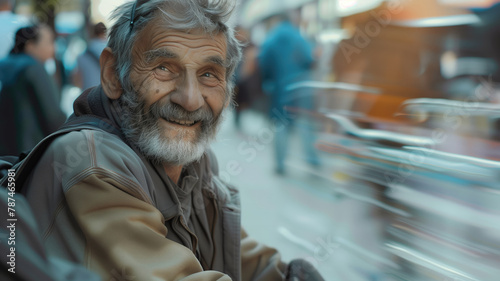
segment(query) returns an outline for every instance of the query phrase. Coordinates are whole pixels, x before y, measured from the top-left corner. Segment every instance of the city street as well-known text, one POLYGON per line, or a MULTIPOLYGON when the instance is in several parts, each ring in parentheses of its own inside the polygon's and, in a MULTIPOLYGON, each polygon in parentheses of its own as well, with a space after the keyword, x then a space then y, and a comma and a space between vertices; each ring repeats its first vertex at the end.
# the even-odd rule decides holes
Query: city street
POLYGON ((267 133, 273 130, 263 115, 246 110, 242 117, 242 131, 236 131, 234 124, 233 115, 229 113, 223 124, 217 140, 212 147, 218 158, 221 178, 238 187, 241 193, 242 213, 242 225, 252 237, 279 250, 286 262, 296 258, 305 258, 317 267, 326 280, 380 280, 372 264, 385 262, 375 254, 377 220, 370 218, 371 205, 335 193, 333 179, 334 175, 332 159, 320 152, 322 165, 319 169, 311 167, 302 159, 303 153, 300 141, 296 132, 292 134, 286 166, 286 175, 279 175, 274 172, 274 154, 273 145, 274 137, 267 133))

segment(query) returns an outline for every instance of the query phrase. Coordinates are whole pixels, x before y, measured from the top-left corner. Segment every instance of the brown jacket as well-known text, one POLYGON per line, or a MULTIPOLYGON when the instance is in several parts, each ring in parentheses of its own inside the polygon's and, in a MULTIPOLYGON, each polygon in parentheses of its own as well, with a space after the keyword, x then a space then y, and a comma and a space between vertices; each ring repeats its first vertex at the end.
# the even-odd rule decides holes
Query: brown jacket
MULTIPOLYGON (((240 210, 238 190, 219 180, 216 160, 212 153, 206 153, 199 162, 186 166, 179 185, 172 182, 161 167, 154 165, 117 136, 98 130, 84 130, 69 133, 56 139, 49 147, 28 179, 27 198, 33 209, 42 232, 43 241, 50 255, 80 263, 101 275, 106 280, 284 280, 286 267, 275 250, 259 244, 249 238, 240 226, 240 210)), ((75 104, 75 115, 93 114, 120 127, 120 108, 117 102, 107 99, 99 86, 84 93, 75 104)))

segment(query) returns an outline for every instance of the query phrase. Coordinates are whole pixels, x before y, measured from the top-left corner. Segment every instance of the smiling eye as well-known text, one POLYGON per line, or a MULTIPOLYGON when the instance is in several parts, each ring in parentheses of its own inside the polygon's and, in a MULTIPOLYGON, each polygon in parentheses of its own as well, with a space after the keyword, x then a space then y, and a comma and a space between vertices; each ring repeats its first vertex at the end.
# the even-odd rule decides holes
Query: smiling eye
POLYGON ((157 66, 154 70, 155 77, 159 80, 164 81, 168 81, 174 79, 177 75, 174 68, 173 70, 172 67, 169 67, 162 65, 159 66, 157 66))
POLYGON ((159 66, 159 67, 156 68, 163 71, 169 71, 167 67, 163 66, 159 66))
POLYGON ((220 84, 221 82, 221 81, 217 75, 212 72, 203 72, 200 77, 200 81, 206 86, 210 87, 214 87, 220 84))

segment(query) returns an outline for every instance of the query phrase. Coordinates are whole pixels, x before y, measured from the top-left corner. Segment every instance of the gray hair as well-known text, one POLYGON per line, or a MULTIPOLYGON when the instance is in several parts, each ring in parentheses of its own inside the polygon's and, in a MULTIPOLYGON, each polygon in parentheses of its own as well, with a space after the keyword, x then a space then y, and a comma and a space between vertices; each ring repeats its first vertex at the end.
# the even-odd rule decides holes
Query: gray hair
POLYGON ((235 37, 233 28, 227 24, 230 17, 235 6, 236 1, 226 0, 135 0, 121 5, 112 13, 112 19, 117 21, 111 28, 108 45, 112 50, 116 59, 116 71, 123 88, 128 91, 133 90, 129 77, 132 64, 132 49, 140 33, 148 23, 157 17, 162 16, 169 29, 184 31, 196 29, 202 29, 207 33, 213 35, 221 33, 225 35, 227 46, 226 62, 227 66, 226 79, 227 77, 226 98, 232 98, 234 86, 234 72, 241 58, 241 45, 235 37), (131 19, 132 10, 135 1, 137 1, 137 5, 134 18, 135 19, 131 19), (131 31, 131 20, 135 20, 133 27, 131 31))

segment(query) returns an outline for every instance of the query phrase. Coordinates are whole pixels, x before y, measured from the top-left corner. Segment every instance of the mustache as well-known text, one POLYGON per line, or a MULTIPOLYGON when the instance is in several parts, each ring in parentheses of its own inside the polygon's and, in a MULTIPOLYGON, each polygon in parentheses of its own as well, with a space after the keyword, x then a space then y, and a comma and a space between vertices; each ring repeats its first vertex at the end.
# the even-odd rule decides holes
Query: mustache
POLYGON ((188 111, 178 104, 172 103, 160 104, 159 102, 153 104, 150 106, 148 115, 156 119, 161 118, 167 120, 177 119, 178 120, 184 120, 190 122, 201 122, 205 124, 211 124, 214 120, 214 114, 209 108, 203 107, 195 111, 188 111))

